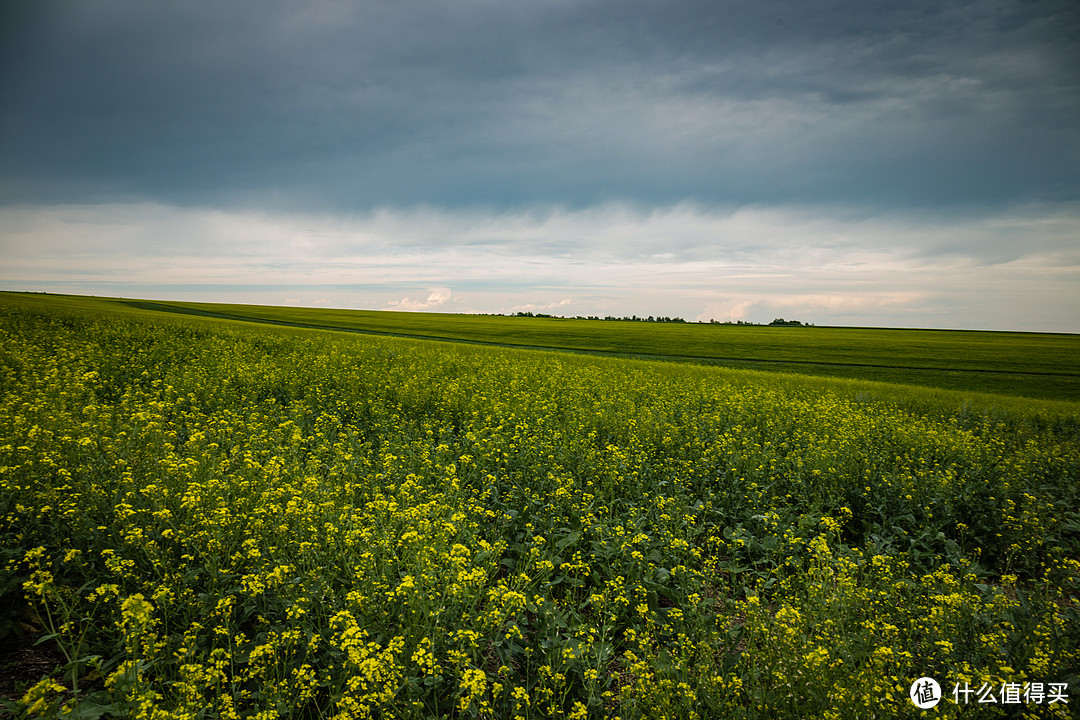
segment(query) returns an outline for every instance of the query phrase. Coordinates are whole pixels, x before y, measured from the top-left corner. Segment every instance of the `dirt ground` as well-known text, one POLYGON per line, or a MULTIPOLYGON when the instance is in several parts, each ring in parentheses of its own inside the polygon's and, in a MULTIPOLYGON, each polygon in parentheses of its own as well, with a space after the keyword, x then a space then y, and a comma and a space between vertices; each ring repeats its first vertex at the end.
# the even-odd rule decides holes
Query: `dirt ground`
POLYGON ((27 635, 19 637, 8 636, 0 641, 0 698, 18 699, 32 686, 43 678, 52 674, 63 664, 64 658, 51 642, 35 645, 38 635, 27 635))

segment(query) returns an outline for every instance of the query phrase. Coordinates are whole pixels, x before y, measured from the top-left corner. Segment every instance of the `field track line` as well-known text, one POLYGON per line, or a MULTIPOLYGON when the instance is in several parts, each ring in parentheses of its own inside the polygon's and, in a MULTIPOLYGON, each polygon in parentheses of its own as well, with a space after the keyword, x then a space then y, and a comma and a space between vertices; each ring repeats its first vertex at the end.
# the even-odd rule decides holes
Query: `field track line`
POLYGON ((430 335, 405 333, 317 324, 208 311, 156 302, 122 300, 122 304, 146 310, 289 327, 425 340, 430 340, 519 349, 526 349, 642 359, 694 362, 739 363, 760 363, 778 366, 796 365, 800 366, 868 368, 890 370, 906 370, 954 373, 971 373, 1067 378, 1080 378, 1080 374, 1021 371, 1002 369, 956 368, 908 365, 885 365, 865 363, 848 363, 801 360, 779 360, 760 358, 714 356, 693 356, 580 348, 488 341, 430 335))

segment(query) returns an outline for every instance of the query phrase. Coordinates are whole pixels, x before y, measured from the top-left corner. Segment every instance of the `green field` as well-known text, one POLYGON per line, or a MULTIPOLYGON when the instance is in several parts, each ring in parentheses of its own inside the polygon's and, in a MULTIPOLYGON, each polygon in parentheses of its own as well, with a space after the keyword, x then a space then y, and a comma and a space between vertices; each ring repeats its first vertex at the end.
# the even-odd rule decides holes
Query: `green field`
POLYGON ((889 359, 929 367, 965 347, 962 372, 1076 374, 1073 336, 663 325, 175 304, 180 313, 143 302, 5 293, 0 298, 0 633, 7 705, 15 717, 278 718, 853 718, 1013 716, 1073 717, 1080 700, 1080 403, 590 354, 595 351, 768 358, 889 359), (1036 682, 1046 692, 1037 704, 956 704, 954 687, 1030 690, 1036 682), (913 680, 936 677, 946 696, 933 711, 919 711, 907 697, 913 680), (246 313, 268 320, 363 330, 363 334, 222 319, 246 313), (508 343, 558 345, 591 353, 550 352, 494 346, 508 343), (470 342, 436 342, 371 333, 442 334, 470 342), (883 350, 880 338, 924 338, 883 350))
MULTIPOLYGON (((69 304, 123 303, 130 308, 286 325, 504 345, 567 350, 635 357, 690 361, 740 368, 860 379, 1061 400, 1080 400, 1080 335, 1066 334, 862 328, 737 326, 688 323, 680 324, 323 309, 179 302, 128 301, 66 297, 69 304)), ((48 296, 54 302, 65 296, 48 296)))

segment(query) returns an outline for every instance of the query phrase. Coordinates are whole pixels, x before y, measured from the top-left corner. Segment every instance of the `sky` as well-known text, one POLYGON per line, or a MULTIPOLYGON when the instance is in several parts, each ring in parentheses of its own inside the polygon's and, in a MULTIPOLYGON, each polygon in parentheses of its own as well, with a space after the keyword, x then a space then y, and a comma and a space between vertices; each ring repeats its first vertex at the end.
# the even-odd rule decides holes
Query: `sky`
POLYGON ((150 298, 413 311, 677 316, 692 320, 768 322, 779 316, 816 324, 1080 332, 1080 5, 1073 0, 934 1, 440 0, 307 1, 38 0, 0 5, 0 289, 150 298))

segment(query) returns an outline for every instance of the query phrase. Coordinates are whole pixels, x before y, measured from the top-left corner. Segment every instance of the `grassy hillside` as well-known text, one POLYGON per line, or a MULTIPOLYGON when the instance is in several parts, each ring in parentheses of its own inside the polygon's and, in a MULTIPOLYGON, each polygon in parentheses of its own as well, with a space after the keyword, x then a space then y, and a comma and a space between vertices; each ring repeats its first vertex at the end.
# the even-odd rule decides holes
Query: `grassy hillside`
POLYGON ((777 327, 647 323, 280 307, 268 306, 94 299, 65 296, 36 296, 42 301, 62 303, 72 307, 122 303, 128 308, 288 325, 394 335, 682 360, 745 368, 869 380, 1063 400, 1080 400, 1080 335, 1061 334, 817 327, 777 327))
MULTIPOLYGON (((94 717, 710 718, 923 717, 906 694, 915 678, 933 676, 943 686, 1039 682, 1072 700, 1038 709, 1068 717, 1080 691, 1080 409, 1074 404, 698 366, 277 327, 142 310, 114 303, 20 296, 0 305, 0 631, 36 630, 60 668, 17 688, 15 712, 94 717)), ((971 713, 948 696, 935 712, 946 718, 971 713)))

